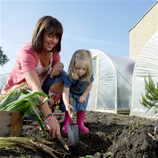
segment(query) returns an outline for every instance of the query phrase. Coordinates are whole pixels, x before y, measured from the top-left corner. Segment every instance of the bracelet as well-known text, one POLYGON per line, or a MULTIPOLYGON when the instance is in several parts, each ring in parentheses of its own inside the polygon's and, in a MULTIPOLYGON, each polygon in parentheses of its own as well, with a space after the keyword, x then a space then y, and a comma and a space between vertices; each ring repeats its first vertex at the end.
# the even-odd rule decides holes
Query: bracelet
POLYGON ((46 125, 50 119, 51 121, 54 117, 56 120, 55 116, 51 116, 51 117, 45 119, 44 121, 44 125, 45 127, 45 123, 46 125))
POLYGON ((53 113, 51 113, 49 114, 42 119, 44 120, 48 117, 53 115, 53 113))
POLYGON ((44 122, 50 118, 54 118, 56 116, 52 115, 48 117, 43 120, 43 122, 44 122))

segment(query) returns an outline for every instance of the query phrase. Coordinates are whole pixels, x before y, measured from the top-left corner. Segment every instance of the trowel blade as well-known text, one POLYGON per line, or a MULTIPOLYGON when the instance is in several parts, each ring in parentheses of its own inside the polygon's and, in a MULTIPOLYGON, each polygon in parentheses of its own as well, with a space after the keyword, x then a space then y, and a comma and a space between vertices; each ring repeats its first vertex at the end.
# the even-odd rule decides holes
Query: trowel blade
POLYGON ((68 133, 68 137, 71 144, 71 145, 75 146, 77 143, 79 139, 79 134, 78 125, 77 124, 75 125, 67 125, 68 133))

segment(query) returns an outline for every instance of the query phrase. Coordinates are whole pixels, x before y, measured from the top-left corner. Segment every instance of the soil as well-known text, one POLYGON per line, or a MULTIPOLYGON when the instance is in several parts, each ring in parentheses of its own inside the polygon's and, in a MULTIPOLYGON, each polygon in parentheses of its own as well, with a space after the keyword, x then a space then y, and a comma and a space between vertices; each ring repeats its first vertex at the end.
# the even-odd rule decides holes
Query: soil
MULTIPOLYGON (((60 154, 53 152, 57 158, 84 158, 82 157, 89 158, 158 158, 158 135, 154 135, 154 128, 156 124, 156 119, 142 118, 128 115, 97 112, 88 111, 85 115, 85 120, 84 122, 85 126, 89 128, 90 132, 88 133, 79 133, 79 140, 76 146, 72 146, 69 141, 67 134, 61 133, 62 137, 65 141, 69 148, 70 152, 68 152, 60 145, 58 141, 55 141, 47 135, 40 131, 36 129, 37 121, 33 119, 24 117, 23 123, 22 132, 20 137, 38 137, 43 138, 50 141, 54 141, 54 145, 48 145, 55 150, 61 151, 60 154)), ((0 149, 0 158, 51 158, 50 154, 49 154, 44 151, 37 149, 26 149, 23 147, 17 145, 6 148, 0 149)), ((56 109, 56 113, 61 115, 55 115, 59 123, 62 129, 64 118, 64 114, 56 109)), ((76 118, 73 122, 76 123, 76 118)))

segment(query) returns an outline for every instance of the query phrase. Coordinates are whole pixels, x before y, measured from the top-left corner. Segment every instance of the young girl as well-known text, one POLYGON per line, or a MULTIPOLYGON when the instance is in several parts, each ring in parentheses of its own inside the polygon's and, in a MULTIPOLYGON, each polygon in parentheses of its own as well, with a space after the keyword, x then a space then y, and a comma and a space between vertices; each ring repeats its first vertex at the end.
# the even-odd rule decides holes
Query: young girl
POLYGON ((63 105, 63 111, 66 111, 65 116, 64 122, 62 130, 63 133, 67 133, 67 125, 70 125, 71 121, 70 114, 70 109, 74 109, 75 112, 77 112, 77 122, 79 129, 80 132, 89 132, 89 129, 84 126, 84 118, 86 110, 89 97, 89 93, 92 87, 93 78, 92 69, 92 58, 91 53, 87 50, 77 50, 73 55, 71 60, 70 63, 68 71, 68 75, 64 82, 63 97, 63 101, 65 105, 64 107, 63 105), (69 98, 72 97, 73 99, 73 108, 69 103, 69 98))

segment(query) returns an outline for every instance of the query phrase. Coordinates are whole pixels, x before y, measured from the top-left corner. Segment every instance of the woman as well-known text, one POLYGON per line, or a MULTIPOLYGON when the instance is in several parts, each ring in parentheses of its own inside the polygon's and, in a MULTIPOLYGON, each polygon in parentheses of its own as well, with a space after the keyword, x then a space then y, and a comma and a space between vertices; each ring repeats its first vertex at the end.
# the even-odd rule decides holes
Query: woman
MULTIPOLYGON (((63 69, 64 65, 60 61, 60 57, 59 53, 61 49, 61 40, 63 32, 63 28, 60 22, 56 19, 50 16, 44 16, 37 22, 36 27, 33 33, 32 40, 23 45, 23 46, 19 51, 17 55, 15 64, 12 70, 9 75, 8 80, 1 94, 5 93, 10 91, 16 87, 20 87, 25 86, 25 89, 29 89, 33 92, 42 91, 51 96, 51 99, 48 104, 47 102, 42 106, 40 108, 42 115, 46 121, 45 128, 49 133, 52 138, 60 140, 60 126, 54 117, 53 113, 57 104, 61 97, 61 93, 63 92, 63 83, 66 73, 63 69)), ((39 100, 43 101, 45 97, 39 96, 39 100)))

